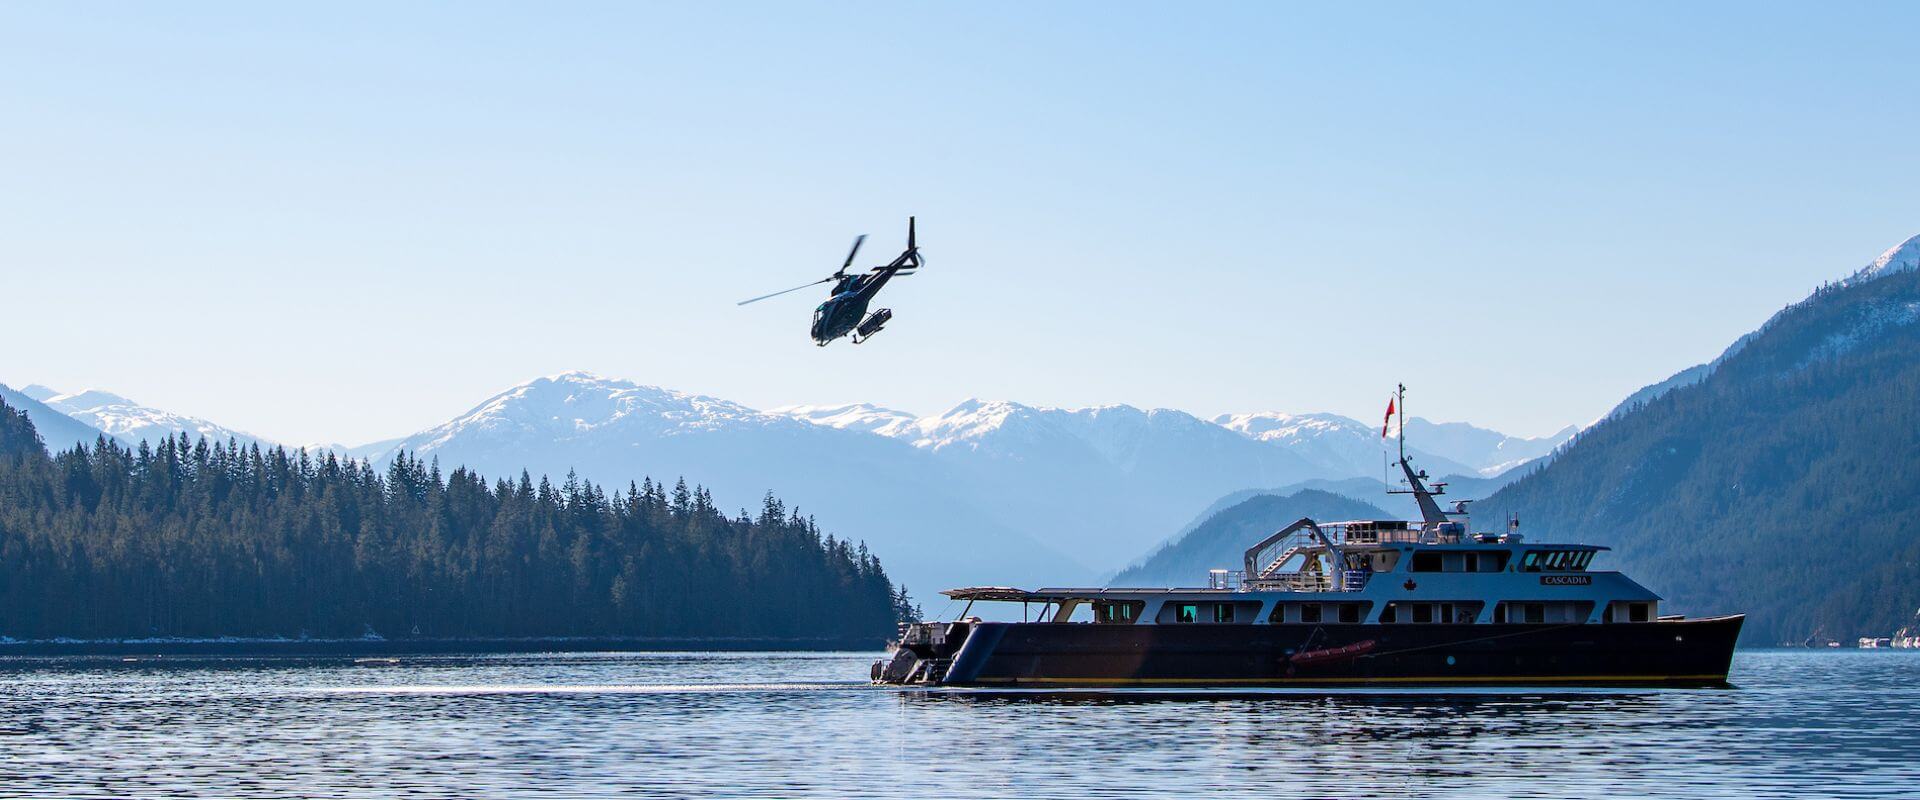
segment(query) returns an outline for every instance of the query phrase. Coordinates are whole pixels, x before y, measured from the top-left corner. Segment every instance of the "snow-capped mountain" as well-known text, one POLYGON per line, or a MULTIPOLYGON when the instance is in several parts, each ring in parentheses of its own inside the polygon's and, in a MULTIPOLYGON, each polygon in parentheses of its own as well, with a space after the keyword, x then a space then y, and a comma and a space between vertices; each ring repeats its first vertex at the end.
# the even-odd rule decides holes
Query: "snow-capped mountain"
POLYGON ((134 446, 143 440, 152 442, 184 432, 191 438, 223 443, 231 439, 242 444, 273 445, 270 440, 199 418, 148 407, 116 394, 95 389, 72 393, 58 393, 44 386, 34 385, 26 390, 46 405, 90 427, 105 432, 129 446, 134 446))
MULTIPOLYGON (((1517 437, 1459 422, 1437 423, 1416 416, 1407 420, 1407 438, 1420 443, 1420 451, 1471 466, 1474 474, 1484 477, 1493 477, 1547 455, 1578 433, 1579 427, 1570 425, 1550 435, 1530 438, 1517 437)), ((1427 468, 1433 474, 1445 474, 1440 471, 1427 468)))
POLYGON ((504 391, 458 417, 408 438, 394 449, 493 475, 577 473, 615 488, 645 475, 667 480, 681 475, 712 490, 723 507, 753 506, 769 489, 821 517, 834 532, 866 540, 912 585, 1031 579, 1054 583, 1109 572, 1186 520, 1193 510, 1235 490, 1277 486, 1320 477, 1345 477, 1377 471, 1377 434, 1363 470, 1330 471, 1290 450, 1180 411, 1119 405, 1071 409, 972 399, 929 418, 866 404, 785 407, 763 412, 722 399, 574 372, 531 381, 504 391))
MULTIPOLYGON (((1224 415, 1208 422, 1181 411, 1113 405, 1071 410, 974 399, 929 418, 869 405, 787 407, 771 411, 840 430, 865 431, 910 444, 946 465, 967 495, 985 499, 1003 519, 1018 520, 1095 569, 1113 570, 1126 549, 1151 545, 1196 509, 1227 494, 1311 481, 1381 476, 1383 448, 1378 428, 1339 415, 1264 413, 1224 415)), ((1524 439, 1458 423, 1439 424, 1410 420, 1409 435, 1424 443, 1429 435, 1436 446, 1415 453, 1416 463, 1434 474, 1494 475, 1550 451, 1573 434, 1572 428, 1550 437, 1524 439)))
POLYGON ((33 424, 49 451, 67 450, 81 444, 92 446, 103 433, 46 405, 41 399, 58 394, 39 386, 31 385, 17 391, 0 383, 0 401, 25 413, 33 424))
POLYGON ((791 405, 768 409, 766 413, 787 416, 808 422, 838 429, 874 433, 900 439, 907 427, 919 420, 916 416, 907 412, 883 408, 865 403, 833 405, 791 405))
POLYGON ((730 401, 571 371, 514 386, 452 420, 405 439, 375 463, 386 463, 399 451, 439 461, 445 470, 461 464, 491 477, 515 477, 523 470, 557 479, 571 471, 615 490, 646 477, 668 482, 680 478, 709 488, 720 508, 756 508, 768 491, 818 519, 830 534, 865 541, 881 555, 891 574, 926 597, 935 590, 970 581, 1030 583, 1090 576, 1093 571, 1061 555, 1051 545, 986 510, 991 506, 961 492, 945 468, 920 450, 882 435, 813 424, 786 414, 764 413, 730 401))
MULTIPOLYGON (((1212 419, 1214 423, 1252 439, 1287 449, 1320 468, 1323 477, 1378 476, 1383 473, 1387 440, 1382 438, 1379 426, 1366 424, 1344 416, 1326 413, 1290 414, 1280 411, 1220 415, 1212 419)), ((1431 448, 1408 448, 1416 462, 1433 474, 1476 474, 1481 467, 1434 454, 1431 448)), ((1410 428, 1424 420, 1410 420, 1410 428)), ((1423 445, 1428 444, 1424 438, 1416 437, 1423 445)))
POLYGON ((1841 282, 1843 286, 1851 286, 1899 273, 1920 270, 1920 235, 1916 235, 1890 248, 1874 260, 1841 282))
POLYGON ((970 400, 938 416, 923 418, 898 435, 948 468, 959 486, 1004 518, 1059 546, 1096 572, 1112 570, 1185 519, 1192 510, 1233 489, 1285 484, 1317 474, 1314 466, 1290 452, 1260 443, 1180 411, 1113 406, 1077 409, 1038 407, 1003 401, 970 400))
MULTIPOLYGON (((838 429, 871 432, 937 451, 956 446, 1016 451, 1024 446, 1021 439, 1067 436, 1114 457, 1123 456, 1146 421, 1158 419, 1205 436, 1218 435, 1207 428, 1209 424, 1284 450, 1310 464, 1316 477, 1379 476, 1384 449, 1378 428, 1338 414, 1266 412, 1220 415, 1205 423, 1183 412, 1161 409, 1146 411, 1123 405, 1070 409, 1038 407, 1009 402, 972 399, 940 415, 924 417, 868 404, 778 407, 767 411, 838 429)), ((1434 474, 1495 475, 1551 452, 1578 431, 1573 425, 1551 436, 1532 438, 1515 437, 1463 423, 1436 423, 1414 417, 1409 422, 1409 435, 1424 446, 1409 449, 1423 468, 1434 474)))
MULTIPOLYGON (((1355 475, 1377 477, 1382 473, 1385 448, 1380 427, 1340 415, 1324 413, 1287 414, 1280 411, 1220 415, 1212 421, 1249 437, 1288 448, 1326 470, 1324 477, 1355 475)), ((1407 420, 1407 438, 1419 445, 1407 448, 1412 459, 1431 474, 1494 476, 1547 454, 1578 432, 1572 425, 1549 436, 1533 438, 1516 437, 1465 423, 1436 423, 1416 416, 1407 420)))

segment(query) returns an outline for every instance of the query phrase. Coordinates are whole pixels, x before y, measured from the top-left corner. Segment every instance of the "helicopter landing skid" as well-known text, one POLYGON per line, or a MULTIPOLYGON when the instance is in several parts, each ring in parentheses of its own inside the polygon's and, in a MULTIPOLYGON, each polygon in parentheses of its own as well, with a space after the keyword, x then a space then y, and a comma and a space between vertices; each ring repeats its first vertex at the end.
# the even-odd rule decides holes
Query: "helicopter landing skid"
POLYGON ((890 309, 882 308, 871 313, 858 325, 851 338, 852 343, 857 345, 871 338, 880 331, 883 327, 893 317, 890 309))

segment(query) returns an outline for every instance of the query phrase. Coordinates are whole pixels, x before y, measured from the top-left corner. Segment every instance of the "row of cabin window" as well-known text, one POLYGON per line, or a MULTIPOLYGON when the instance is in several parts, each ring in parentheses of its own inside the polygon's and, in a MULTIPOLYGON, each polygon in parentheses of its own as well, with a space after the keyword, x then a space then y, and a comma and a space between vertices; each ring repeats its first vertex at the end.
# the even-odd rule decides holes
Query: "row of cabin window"
POLYGON ((1170 611, 1162 610, 1160 622, 1185 623, 1207 622, 1224 624, 1239 621, 1251 622, 1257 614, 1260 604, 1256 602, 1184 603, 1172 604, 1170 611))
POLYGON ((1419 551, 1413 554, 1410 569, 1414 572, 1501 572, 1506 568, 1510 553, 1504 551, 1486 552, 1463 551, 1458 552, 1419 551))
POLYGON ((1383 624, 1470 624, 1476 621, 1484 603, 1476 601, 1462 602, 1391 602, 1383 610, 1379 620, 1383 624))
POLYGON ((1509 602, 1499 603, 1494 610, 1493 623, 1517 623, 1530 624, 1561 623, 1565 624, 1584 623, 1592 613, 1593 601, 1521 602, 1509 602))
MULTIPOLYGON (((1400 602, 1389 603, 1382 611, 1379 621, 1384 624, 1469 624, 1476 621, 1485 604, 1480 601, 1400 602)), ((1592 601, 1504 601, 1494 606, 1493 623, 1547 624, 1552 623, 1584 623, 1594 607, 1592 601)), ((1269 618, 1270 624, 1360 623, 1366 616, 1372 602, 1337 602, 1329 603, 1277 603, 1269 618)), ((1260 604, 1255 602, 1217 603, 1171 603, 1162 614, 1162 621, 1176 624, 1252 622, 1260 604)), ((1143 601, 1094 602, 1095 622, 1132 624, 1144 606, 1143 601)), ((1648 622, 1654 618, 1653 602, 1614 602, 1603 610, 1603 622, 1648 622)))

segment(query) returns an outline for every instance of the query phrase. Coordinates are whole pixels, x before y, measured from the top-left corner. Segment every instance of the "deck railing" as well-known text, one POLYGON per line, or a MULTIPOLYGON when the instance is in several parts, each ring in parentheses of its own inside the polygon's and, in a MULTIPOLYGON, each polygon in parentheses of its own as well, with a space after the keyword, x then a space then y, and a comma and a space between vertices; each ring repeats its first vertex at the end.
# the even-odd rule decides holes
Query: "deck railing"
POLYGON ((1209 569, 1209 588, 1223 590, 1236 590, 1242 588, 1246 579, 1246 574, 1244 570, 1209 569))

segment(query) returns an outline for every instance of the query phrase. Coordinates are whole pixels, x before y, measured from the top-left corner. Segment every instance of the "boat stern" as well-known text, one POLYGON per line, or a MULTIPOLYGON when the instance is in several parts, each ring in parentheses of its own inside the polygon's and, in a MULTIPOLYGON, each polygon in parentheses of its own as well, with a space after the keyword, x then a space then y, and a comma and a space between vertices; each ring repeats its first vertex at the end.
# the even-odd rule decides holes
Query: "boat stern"
POLYGON ((869 670, 872 683, 886 685, 940 685, 944 682, 954 659, 977 625, 977 620, 968 619, 950 622, 918 622, 901 624, 899 637, 888 645, 888 658, 873 662, 869 670))

